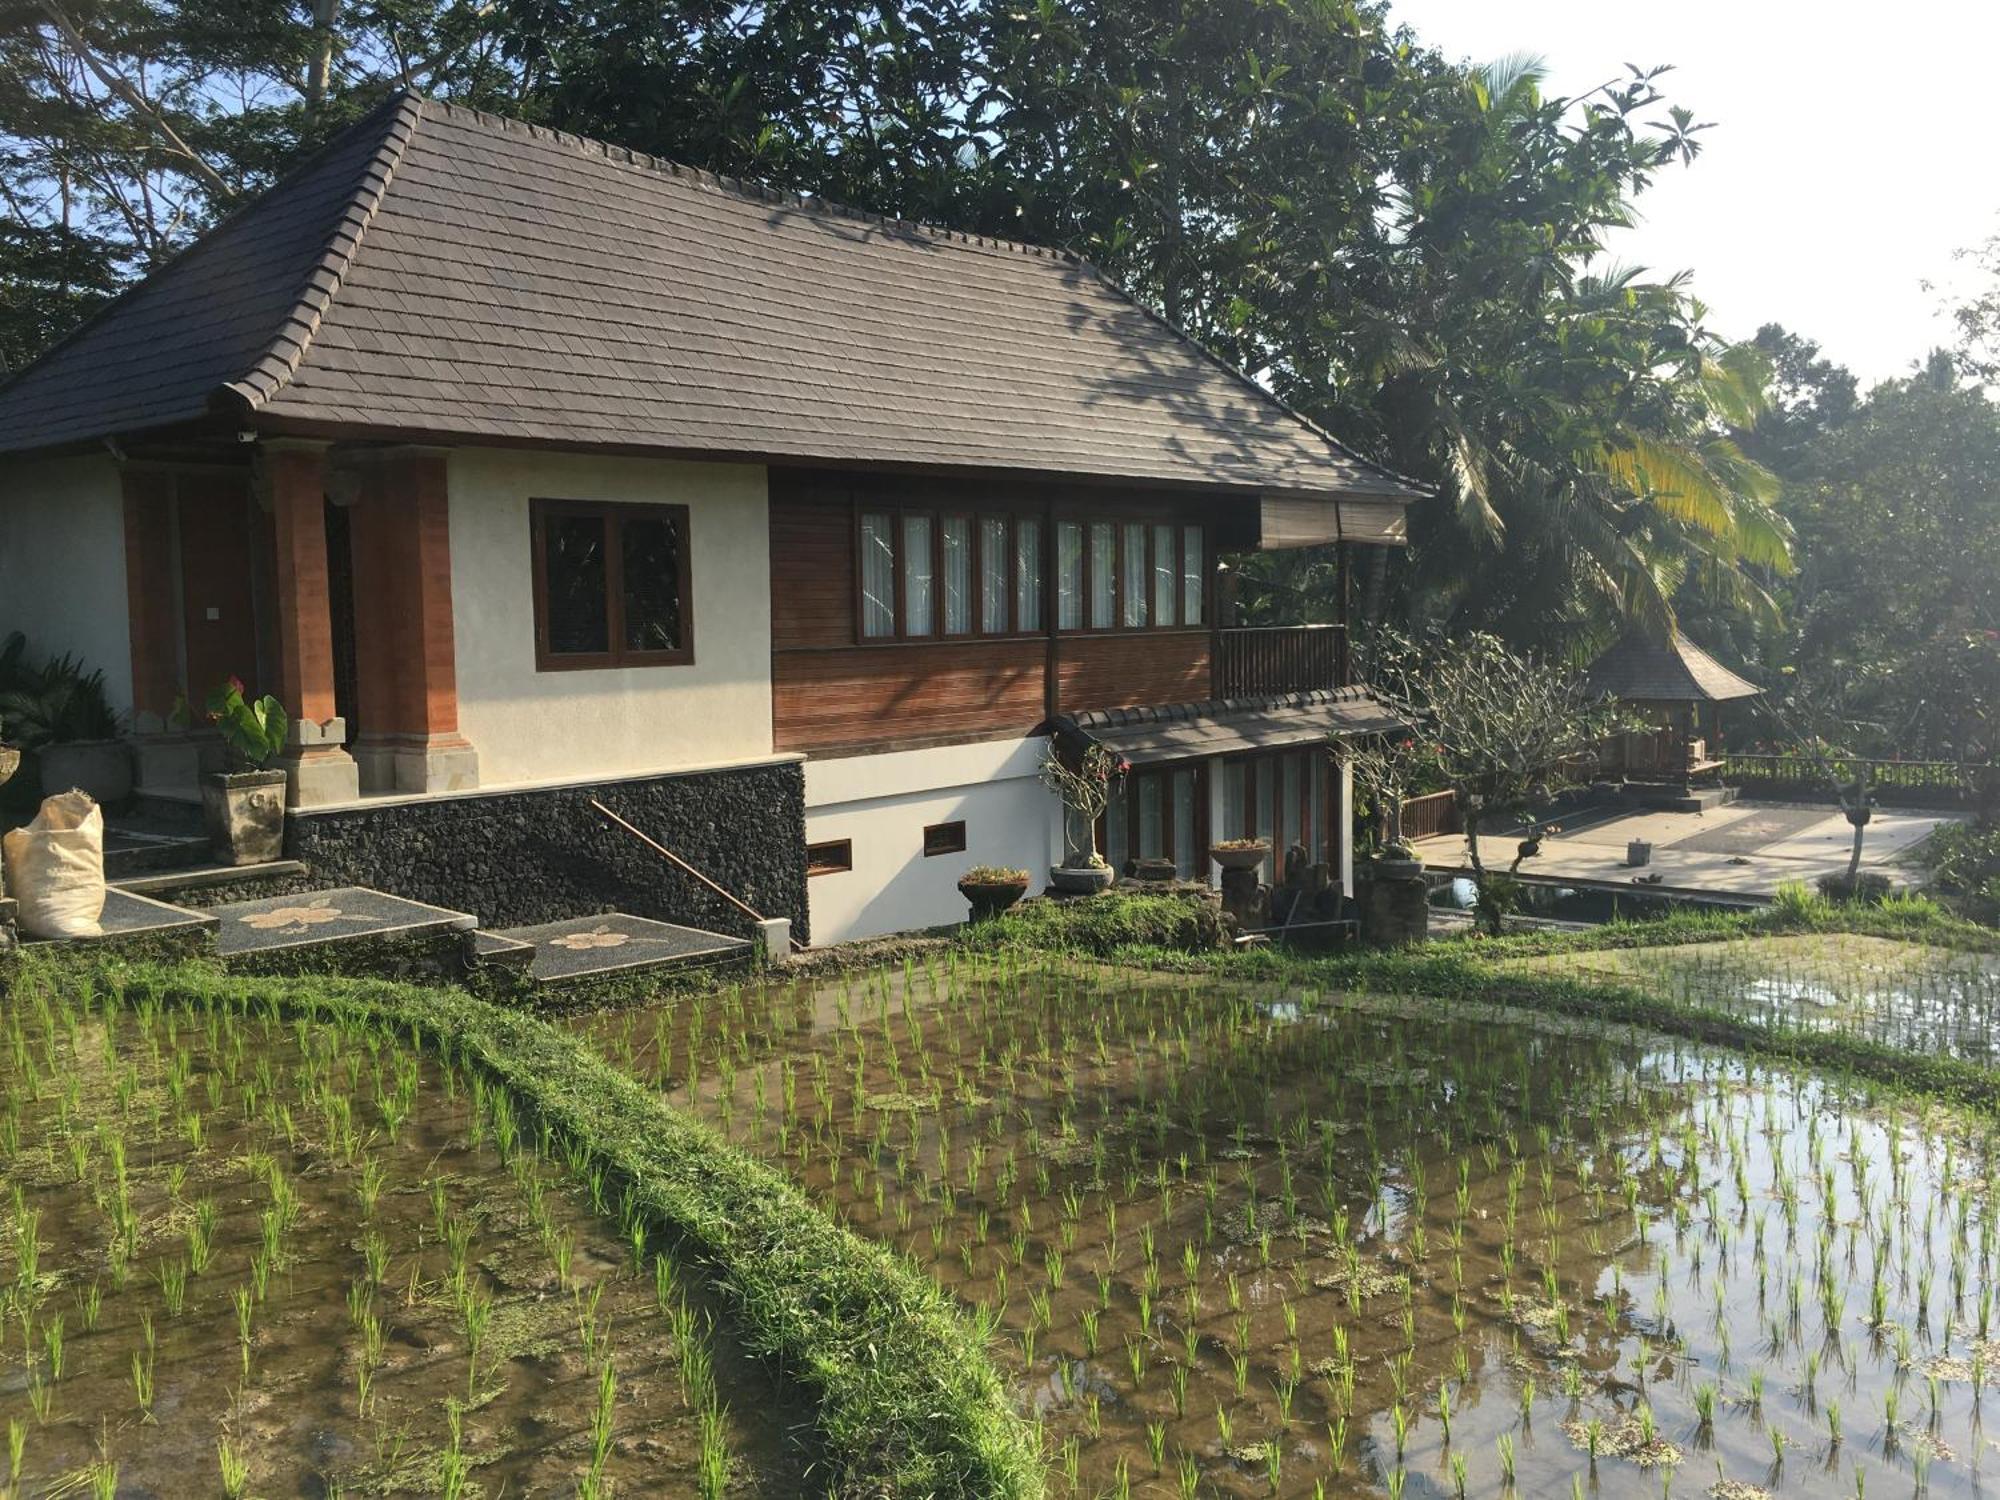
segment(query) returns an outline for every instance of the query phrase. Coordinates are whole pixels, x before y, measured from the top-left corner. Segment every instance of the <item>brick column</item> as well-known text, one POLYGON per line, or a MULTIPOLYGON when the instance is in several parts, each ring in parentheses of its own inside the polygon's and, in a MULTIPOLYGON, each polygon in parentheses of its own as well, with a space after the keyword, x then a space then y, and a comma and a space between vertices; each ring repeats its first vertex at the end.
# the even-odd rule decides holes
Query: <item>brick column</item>
POLYGON ((268 471, 275 550, 274 600, 278 635, 277 649, 278 697, 292 717, 291 745, 279 764, 292 774, 287 796, 291 805, 310 806, 354 799, 359 794, 358 769, 344 747, 345 725, 335 712, 333 651, 325 525, 326 460, 324 444, 276 441, 263 445, 268 471))
POLYGON ((400 449, 370 463, 353 516, 360 735, 356 750, 368 789, 414 793, 469 789, 478 786, 477 752, 458 730, 446 455, 440 450, 400 449))

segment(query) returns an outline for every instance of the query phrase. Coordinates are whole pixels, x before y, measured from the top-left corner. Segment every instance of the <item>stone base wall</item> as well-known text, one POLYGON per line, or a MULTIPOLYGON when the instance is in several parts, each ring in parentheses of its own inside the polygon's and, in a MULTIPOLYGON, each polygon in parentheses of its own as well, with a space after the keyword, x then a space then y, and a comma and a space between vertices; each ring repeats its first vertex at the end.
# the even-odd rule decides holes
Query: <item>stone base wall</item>
POLYGON ((286 854, 309 864, 317 885, 354 884, 477 915, 486 928, 512 927, 613 910, 748 938, 756 934, 752 920, 626 832, 611 825, 589 805, 595 799, 767 917, 788 917, 799 940, 808 940, 803 770, 796 762, 704 772, 315 810, 297 808, 288 819, 286 854))

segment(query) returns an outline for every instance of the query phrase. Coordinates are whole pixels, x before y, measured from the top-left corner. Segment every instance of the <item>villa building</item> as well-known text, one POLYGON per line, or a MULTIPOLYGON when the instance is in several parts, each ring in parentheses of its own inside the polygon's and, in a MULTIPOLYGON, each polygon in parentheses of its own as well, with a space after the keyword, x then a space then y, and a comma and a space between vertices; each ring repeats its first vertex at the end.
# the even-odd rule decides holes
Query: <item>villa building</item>
POLYGON ((1135 764, 1105 830, 1111 857, 1160 856, 1205 879, 1210 840, 1260 832, 1351 874, 1349 786, 1328 739, 1383 724, 1351 679, 1344 628, 1232 629, 1217 560, 1262 547, 1399 545, 1412 483, 1361 460, 1067 254, 861 215, 524 124, 398 95, 0 388, 0 626, 104 668, 128 723, 145 796, 192 796, 203 736, 174 713, 234 673, 294 714, 288 844, 324 872, 504 922, 624 909, 719 922, 699 892, 592 812, 598 800, 743 899, 822 942, 960 919, 954 879, 975 862, 1045 869, 1060 852, 1061 812, 1036 770, 1058 725, 1116 747, 1135 764))

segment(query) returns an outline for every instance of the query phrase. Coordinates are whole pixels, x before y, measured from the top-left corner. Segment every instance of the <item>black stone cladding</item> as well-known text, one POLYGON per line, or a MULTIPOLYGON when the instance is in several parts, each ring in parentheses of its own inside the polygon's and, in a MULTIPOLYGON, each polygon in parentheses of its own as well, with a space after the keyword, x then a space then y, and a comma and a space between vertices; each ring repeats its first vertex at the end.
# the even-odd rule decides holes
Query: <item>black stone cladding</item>
POLYGON ((318 885, 354 884, 477 915, 485 928, 522 926, 612 910, 738 936, 751 937, 754 925, 740 911, 592 809, 594 798, 767 917, 790 917, 795 938, 808 940, 803 766, 790 763, 513 791, 501 791, 295 813, 288 819, 287 854, 308 864, 318 885))

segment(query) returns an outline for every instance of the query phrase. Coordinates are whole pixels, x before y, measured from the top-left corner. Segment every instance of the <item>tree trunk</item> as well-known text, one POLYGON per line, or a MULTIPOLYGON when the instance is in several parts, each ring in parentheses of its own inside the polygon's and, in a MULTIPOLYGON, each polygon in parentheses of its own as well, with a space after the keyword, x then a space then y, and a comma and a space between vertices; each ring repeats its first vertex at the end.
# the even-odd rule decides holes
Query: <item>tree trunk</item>
POLYGON ((317 115, 325 99, 329 83, 331 62, 335 40, 335 23, 338 17, 340 0, 314 0, 312 52, 309 63, 305 97, 309 115, 317 115))

